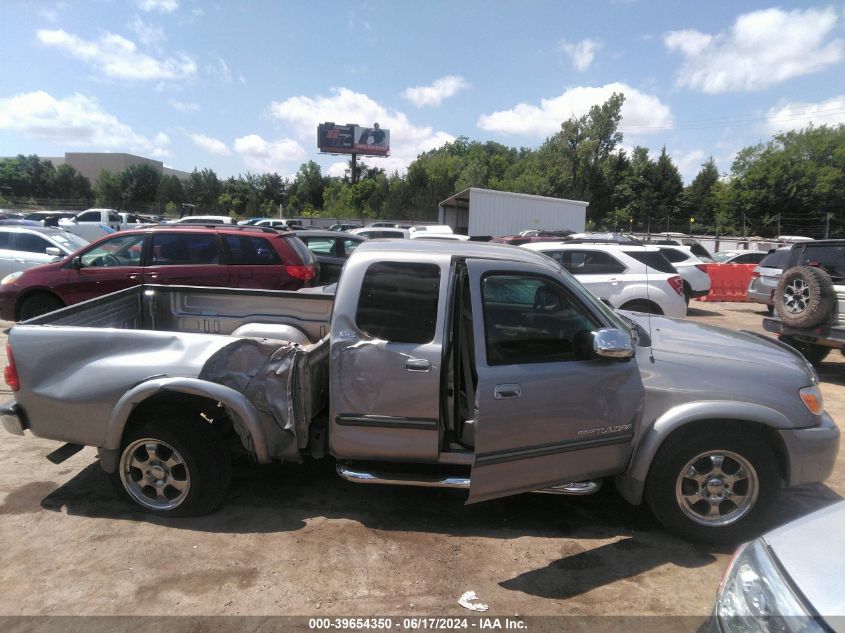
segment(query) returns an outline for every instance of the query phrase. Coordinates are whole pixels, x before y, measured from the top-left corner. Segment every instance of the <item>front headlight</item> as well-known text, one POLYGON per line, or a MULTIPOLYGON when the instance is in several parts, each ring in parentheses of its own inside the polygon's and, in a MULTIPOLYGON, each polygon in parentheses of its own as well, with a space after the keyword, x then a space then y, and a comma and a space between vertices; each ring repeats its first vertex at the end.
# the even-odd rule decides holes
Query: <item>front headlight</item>
POLYGON ((717 600, 716 610, 722 630, 728 633, 776 632, 789 633, 822 633, 826 630, 814 619, 795 592, 788 578, 782 573, 778 564, 762 541, 758 540, 739 548, 736 553, 723 578, 717 600))
POLYGON ((0 285, 4 285, 12 283, 18 279, 23 273, 23 271, 17 271, 6 276, 0 280, 0 285))

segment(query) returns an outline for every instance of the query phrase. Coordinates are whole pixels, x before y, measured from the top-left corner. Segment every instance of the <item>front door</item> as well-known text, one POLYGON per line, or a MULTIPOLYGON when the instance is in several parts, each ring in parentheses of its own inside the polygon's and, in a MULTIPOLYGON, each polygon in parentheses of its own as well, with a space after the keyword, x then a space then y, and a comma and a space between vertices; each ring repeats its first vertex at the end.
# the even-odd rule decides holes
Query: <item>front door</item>
MULTIPOLYGON (((358 285, 357 304, 336 312, 332 322, 331 340, 330 387, 331 416, 330 449, 337 458, 427 462, 437 461, 439 453, 442 352, 448 272, 437 264, 417 261, 377 261, 369 265, 361 279, 345 278, 345 290, 358 285)), ((336 301, 346 302, 353 295, 337 296, 336 301)))
POLYGON ((600 309, 585 302, 563 277, 542 274, 527 265, 509 263, 506 270, 497 263, 468 262, 472 299, 473 329, 478 380, 475 398, 475 455, 468 503, 621 472, 628 463, 643 401, 643 388, 635 359, 623 361, 593 358, 591 332, 600 328, 617 326, 600 309))
POLYGON ((57 287, 59 294, 66 299, 68 303, 75 303, 127 288, 141 283, 143 245, 146 237, 144 233, 120 234, 103 241, 83 252, 74 260, 75 265, 64 265, 71 268, 67 276, 57 287))

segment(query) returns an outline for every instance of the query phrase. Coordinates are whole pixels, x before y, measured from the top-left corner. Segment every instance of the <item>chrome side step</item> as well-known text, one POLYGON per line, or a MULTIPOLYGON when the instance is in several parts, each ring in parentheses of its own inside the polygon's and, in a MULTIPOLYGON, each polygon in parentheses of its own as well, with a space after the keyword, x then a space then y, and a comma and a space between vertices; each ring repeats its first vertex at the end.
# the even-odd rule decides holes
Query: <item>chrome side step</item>
MULTIPOLYGON (((337 461, 336 468, 337 474, 343 479, 355 483, 396 485, 437 488, 470 489, 470 479, 465 477, 439 476, 422 477, 396 473, 374 472, 355 469, 344 463, 337 461)), ((601 480, 564 483, 533 491, 537 493, 582 496, 592 494, 600 490, 602 484, 601 480)))

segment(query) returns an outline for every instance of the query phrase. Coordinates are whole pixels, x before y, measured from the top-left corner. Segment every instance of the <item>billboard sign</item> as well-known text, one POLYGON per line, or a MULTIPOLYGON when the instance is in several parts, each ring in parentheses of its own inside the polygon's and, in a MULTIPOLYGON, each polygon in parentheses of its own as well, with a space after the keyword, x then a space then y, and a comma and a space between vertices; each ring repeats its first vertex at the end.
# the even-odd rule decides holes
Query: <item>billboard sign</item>
POLYGON ((318 148, 323 152, 335 154, 358 154, 378 156, 389 156, 390 142, 390 131, 380 128, 379 123, 374 123, 372 127, 364 127, 356 125, 339 125, 329 122, 318 125, 318 148))

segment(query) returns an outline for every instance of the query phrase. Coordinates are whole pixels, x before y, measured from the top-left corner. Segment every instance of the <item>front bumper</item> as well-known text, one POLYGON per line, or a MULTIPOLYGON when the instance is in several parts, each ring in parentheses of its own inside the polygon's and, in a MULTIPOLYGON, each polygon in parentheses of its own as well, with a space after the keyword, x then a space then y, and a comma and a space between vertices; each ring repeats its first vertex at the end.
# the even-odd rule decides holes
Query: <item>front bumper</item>
POLYGON ((787 449, 789 460, 788 486, 795 486, 804 484, 821 482, 827 479, 833 471, 838 453, 840 440, 840 430, 830 416, 825 412, 822 416, 821 424, 815 427, 796 429, 781 430, 780 435, 787 449))
POLYGON ((29 426, 25 414, 15 400, 9 400, 0 405, 0 421, 4 429, 11 434, 22 436, 24 435, 24 430, 29 426))

